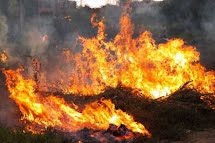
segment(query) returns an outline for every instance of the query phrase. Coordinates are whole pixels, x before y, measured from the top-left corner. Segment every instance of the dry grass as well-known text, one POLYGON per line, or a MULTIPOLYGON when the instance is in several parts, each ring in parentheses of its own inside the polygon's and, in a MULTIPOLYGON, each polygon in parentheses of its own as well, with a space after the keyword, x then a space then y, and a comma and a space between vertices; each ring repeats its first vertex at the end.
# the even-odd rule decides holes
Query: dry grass
MULTIPOLYGON (((214 96, 208 95, 203 95, 193 90, 188 90, 183 88, 179 90, 167 98, 165 99, 152 100, 143 96, 139 96, 136 91, 135 93, 132 89, 125 88, 120 86, 115 89, 110 88, 100 95, 87 97, 71 95, 64 95, 61 93, 56 93, 55 92, 56 96, 60 96, 64 98, 68 101, 72 101, 76 104, 83 107, 83 105, 89 103, 102 99, 111 99, 116 106, 118 108, 126 112, 134 117, 136 121, 141 123, 151 132, 153 136, 151 139, 147 139, 144 137, 139 137, 134 141, 142 143, 143 141, 149 143, 154 142, 158 142, 161 140, 183 140, 186 136, 188 131, 192 130, 195 131, 202 130, 206 128, 215 128, 215 110, 210 107, 214 107, 214 98, 208 98, 214 96), (208 100, 202 100, 202 96, 203 97, 208 100)), ((30 133, 23 133, 21 129, 17 129, 16 132, 12 131, 12 130, 0 125, 0 141, 3 143, 14 143, 12 142, 21 143, 41 143, 58 143, 65 142, 64 135, 48 130, 45 134, 41 135, 34 135, 30 133)), ((70 138, 69 143, 73 142, 70 138)))

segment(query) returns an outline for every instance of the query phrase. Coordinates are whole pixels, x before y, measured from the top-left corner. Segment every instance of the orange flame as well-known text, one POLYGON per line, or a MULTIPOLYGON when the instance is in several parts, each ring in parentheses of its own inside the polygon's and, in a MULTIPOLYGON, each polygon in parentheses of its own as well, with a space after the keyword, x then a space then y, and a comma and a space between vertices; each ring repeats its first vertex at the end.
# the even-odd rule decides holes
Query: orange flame
POLYGON ((185 44, 185 42, 181 39, 172 39, 162 44, 156 45, 154 40, 152 38, 151 33, 147 31, 141 34, 136 38, 132 38, 133 32, 133 25, 128 15, 122 16, 120 20, 120 30, 113 40, 107 41, 106 42, 105 25, 103 21, 97 23, 92 19, 96 16, 94 14, 91 20, 93 26, 98 26, 98 32, 96 37, 88 38, 80 37, 80 41, 83 47, 82 53, 70 54, 67 51, 66 58, 66 63, 72 64, 73 68, 71 70, 70 75, 60 71, 63 87, 63 91, 67 93, 71 93, 87 95, 93 95, 101 93, 108 87, 115 87, 120 84, 124 86, 139 90, 142 94, 152 98, 157 98, 169 95, 177 90, 186 83, 190 82, 187 86, 187 88, 193 88, 202 93, 215 93, 215 71, 207 71, 200 63, 199 54, 194 47, 185 44), (65 85, 68 80, 68 77, 70 77, 70 84, 65 85))
MULTIPOLYGON (((114 124, 118 126, 122 124, 126 125, 128 129, 132 130, 134 132, 140 133, 147 136, 150 136, 150 134, 145 128, 142 124, 135 122, 131 116, 120 110, 116 110, 114 104, 109 100, 102 100, 99 102, 95 102, 85 106, 82 112, 78 112, 74 104, 69 104, 61 98, 50 95, 49 96, 38 93, 35 92, 35 88, 36 84, 35 81, 28 79, 24 79, 22 75, 20 74, 20 70, 15 71, 11 70, 5 70, 4 72, 7 78, 6 79, 7 85, 10 93, 10 97, 16 102, 20 109, 23 115, 23 119, 27 120, 33 123, 35 123, 45 128, 47 127, 51 127, 68 132, 71 132, 79 130, 85 127, 92 129, 104 130, 108 128, 110 124, 114 124)), ((35 131, 32 128, 31 131, 35 131)))

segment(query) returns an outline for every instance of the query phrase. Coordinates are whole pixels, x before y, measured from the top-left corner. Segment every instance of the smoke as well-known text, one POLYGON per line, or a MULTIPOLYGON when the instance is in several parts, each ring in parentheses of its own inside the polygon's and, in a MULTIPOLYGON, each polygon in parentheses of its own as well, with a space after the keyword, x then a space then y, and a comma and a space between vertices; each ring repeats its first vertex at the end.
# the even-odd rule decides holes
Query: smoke
POLYGON ((7 39, 8 28, 7 21, 6 17, 0 13, 0 48, 2 46, 6 43, 7 39))
POLYGON ((214 49, 215 43, 215 38, 214 40, 215 32, 215 27, 214 29, 215 21, 215 14, 214 16, 215 11, 214 6, 215 6, 215 2, 212 0, 206 0, 199 11, 201 18, 200 22, 201 30, 199 34, 199 42, 197 46, 199 46, 199 50, 201 53, 202 62, 210 69, 215 69, 215 57, 214 59, 215 51, 215 47, 214 49))
POLYGON ((208 65, 211 69, 215 69, 215 57, 214 59, 215 51, 215 47, 214 49, 215 43, 215 38, 214 40, 215 34, 215 26, 214 28, 215 22, 215 11, 214 6, 215 8, 215 2, 212 0, 207 0, 205 3, 204 7, 203 5, 201 16, 202 14, 201 25, 201 26, 203 30, 202 35, 203 39, 203 43, 199 46, 203 47, 200 49, 203 55, 202 54, 204 62, 204 63, 208 65))
MULTIPOLYGON (((159 3, 155 3, 156 7, 156 8, 150 11, 148 15, 153 15, 146 20, 141 24, 146 25, 143 23, 148 23, 150 29, 155 37, 157 41, 164 41, 171 38, 181 38, 185 40, 189 44, 195 46, 200 53, 201 57, 200 56, 201 62, 207 69, 215 69, 215 60, 212 56, 215 54, 214 47, 215 43, 212 37, 214 37, 214 33, 215 29, 212 25, 214 25, 214 6, 215 2, 212 0, 200 1, 202 0, 166 0, 159 3), (160 35, 156 36, 158 32, 160 35)), ((153 5, 149 8, 155 7, 153 5)), ((136 19, 135 22, 136 24, 136 19)))
MULTIPOLYGON (((24 24, 22 31, 15 29, 20 27, 18 20, 15 19, 8 22, 15 21, 17 22, 8 24, 7 17, 10 19, 11 17, 0 15, 0 54, 2 51, 6 51, 6 53, 9 58, 6 64, 0 63, 0 68, 16 68, 20 65, 25 65, 28 76, 33 76, 34 70, 32 65, 32 61, 34 58, 39 59, 42 63, 47 64, 47 56, 48 50, 49 40, 54 34, 55 28, 53 27, 53 23, 52 19, 49 19, 41 17, 33 17, 28 19, 24 24)), ((0 75, 0 93, 1 98, 0 103, 0 124, 11 127, 17 126, 19 122, 20 116, 17 111, 17 107, 14 102, 10 99, 9 94, 6 90, 5 83, 5 79, 3 74, 1 70, 0 75)))
POLYGON ((69 0, 72 1, 76 1, 77 5, 80 6, 88 6, 92 8, 100 8, 105 5, 109 4, 113 5, 117 5, 118 4, 118 0, 101 0, 97 1, 93 0, 95 1, 89 0, 69 0))
MULTIPOLYGON (((14 46, 10 47, 10 55, 15 59, 22 62, 28 69, 29 74, 33 76, 33 70, 31 64, 31 58, 36 58, 41 62, 44 70, 47 70, 53 74, 52 78, 56 76, 53 69, 58 61, 56 61, 59 54, 66 49, 72 52, 80 52, 82 49, 78 40, 78 36, 89 37, 95 36, 97 29, 92 27, 90 20, 91 15, 96 12, 98 20, 105 18, 107 37, 108 40, 113 38, 119 31, 119 20, 124 8, 116 5, 106 5, 99 9, 91 9, 88 7, 73 7, 52 15, 50 14, 38 16, 34 16, 26 18, 25 27, 21 34, 16 34, 15 38, 21 36, 21 42, 14 46)), ((215 17, 212 12, 214 4, 212 1, 202 2, 199 4, 195 3, 194 0, 166 0, 162 2, 146 1, 133 1, 131 5, 131 10, 130 14, 135 27, 134 32, 134 37, 146 30, 151 32, 158 43, 163 42, 170 38, 177 37, 184 39, 189 44, 194 44, 201 53, 202 63, 208 67, 213 69, 214 60, 213 56, 214 52, 214 48, 212 48, 214 44, 213 39, 215 32, 213 26, 215 22, 215 17)), ((69 66, 66 70, 67 72, 73 67, 69 66)), ((107 1, 109 3, 116 4, 111 1, 107 1)), ((53 1, 50 5, 54 5, 53 1)), ((68 2, 65 4, 69 5, 68 2)), ((15 32, 13 31, 9 33, 15 32)))
MULTIPOLYGON (((8 94, 4 88, 5 86, 5 81, 3 77, 5 76, 3 74, 0 70, 0 98, 1 96, 0 105, 0 124, 4 125, 5 126, 12 126, 10 127, 17 125, 18 122, 17 122, 19 118, 16 111, 17 107, 15 105, 9 98, 8 94)), ((7 19, 5 16, 0 13, 0 53, 3 53, 1 52, 6 51, 7 40, 8 36, 7 37, 8 32, 8 28, 7 19)), ((0 68, 2 68, 2 64, 0 61, 0 68)))
POLYGON ((27 23, 25 27, 26 27, 23 33, 24 33, 24 37, 22 42, 23 44, 27 49, 29 56, 36 57, 41 59, 45 57, 46 57, 46 53, 48 48, 49 42, 49 38, 51 38, 54 33, 55 29, 54 30, 52 19, 45 18, 41 17, 37 17, 30 19, 28 23, 27 23))
POLYGON ((202 23, 201 23, 204 30, 205 30, 207 38, 213 40, 215 40, 213 37, 215 36, 215 27, 214 29, 215 21, 215 11, 214 6, 215 8, 215 3, 214 1, 210 1, 208 0, 206 4, 204 6, 202 12, 202 23))
POLYGON ((146 30, 152 32, 153 35, 156 40, 159 41, 166 37, 166 31, 167 27, 166 18, 164 14, 163 12, 162 14, 162 8, 160 4, 160 3, 143 1, 144 2, 139 2, 133 3, 132 8, 132 19, 135 25, 135 29, 137 34, 138 34, 146 30))

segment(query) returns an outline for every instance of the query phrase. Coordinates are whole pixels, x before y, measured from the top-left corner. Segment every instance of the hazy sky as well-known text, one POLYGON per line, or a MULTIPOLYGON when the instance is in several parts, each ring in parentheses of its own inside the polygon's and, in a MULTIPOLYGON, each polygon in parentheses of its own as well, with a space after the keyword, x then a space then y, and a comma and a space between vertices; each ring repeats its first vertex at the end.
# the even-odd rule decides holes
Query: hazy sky
MULTIPOLYGON (((83 6, 87 5, 91 7, 92 8, 98 8, 107 4, 117 5, 119 0, 70 0, 72 1, 76 1, 78 6, 82 5, 83 6)), ((164 1, 162 0, 152 0, 155 1, 164 1)), ((132 0, 135 1, 143 1, 141 0, 132 0)))
POLYGON ((105 5, 108 4, 116 5, 118 1, 119 0, 70 0, 72 1, 76 1, 78 6, 80 6, 82 3, 82 7, 83 6, 87 5, 93 8, 97 8, 105 5))

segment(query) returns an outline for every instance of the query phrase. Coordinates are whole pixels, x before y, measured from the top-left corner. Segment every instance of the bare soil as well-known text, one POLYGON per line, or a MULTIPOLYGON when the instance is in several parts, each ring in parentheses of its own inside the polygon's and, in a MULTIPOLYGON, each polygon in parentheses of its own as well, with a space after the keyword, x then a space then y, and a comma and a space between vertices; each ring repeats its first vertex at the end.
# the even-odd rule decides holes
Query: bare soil
POLYGON ((206 129, 202 131, 194 131, 196 132, 191 131, 188 133, 186 139, 182 141, 175 141, 175 142, 164 140, 160 142, 163 143, 172 143, 170 142, 175 143, 215 143, 215 129, 206 129))

